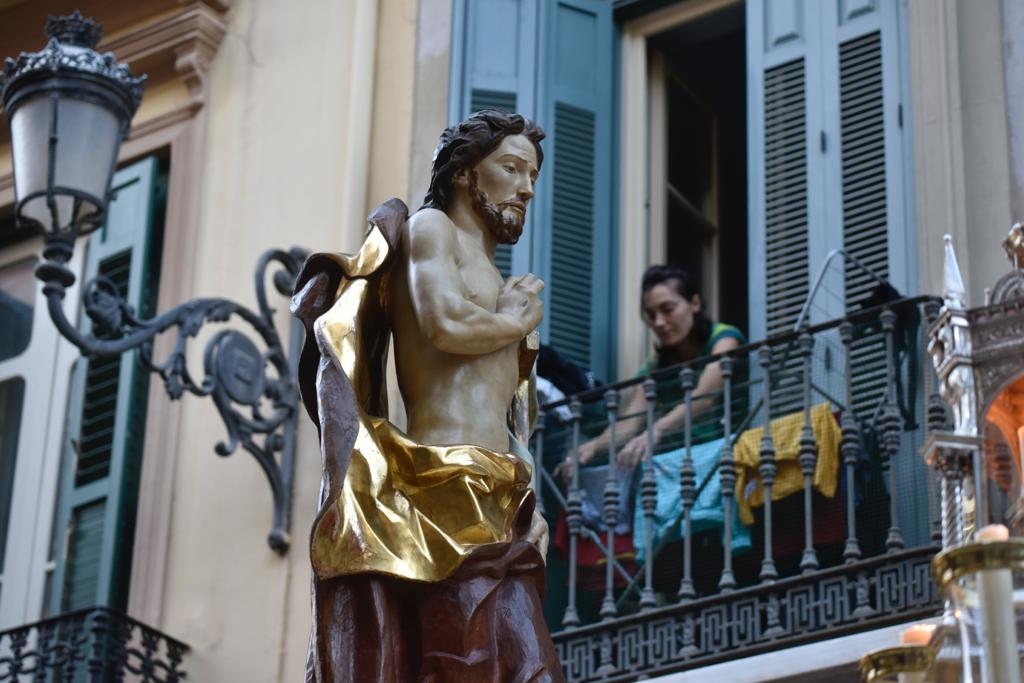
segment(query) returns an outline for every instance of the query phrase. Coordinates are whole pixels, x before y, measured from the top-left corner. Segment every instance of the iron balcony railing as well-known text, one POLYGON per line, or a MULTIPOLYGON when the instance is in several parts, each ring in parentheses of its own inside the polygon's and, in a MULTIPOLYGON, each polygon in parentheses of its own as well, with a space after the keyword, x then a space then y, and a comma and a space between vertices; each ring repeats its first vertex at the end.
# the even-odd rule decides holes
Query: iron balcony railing
POLYGON ((741 347, 720 356, 699 359, 545 405, 534 442, 539 500, 552 528, 545 610, 569 681, 620 680, 671 672, 939 613, 940 605, 929 577, 929 561, 938 548, 937 486, 919 451, 928 429, 941 429, 947 417, 929 364, 924 362, 922 324, 937 316, 938 301, 923 297, 901 300, 741 347), (563 468, 572 474, 561 478, 553 470, 566 459, 573 464, 580 445, 604 433, 614 454, 628 435, 648 433, 657 418, 680 405, 687 406, 684 425, 658 442, 635 470, 609 463, 563 468), (720 364, 723 387, 704 396, 694 395, 701 370, 714 361, 720 364), (639 403, 644 407, 631 415, 622 408, 639 403))
POLYGON ((111 682, 174 683, 184 680, 186 675, 182 667, 182 659, 189 649, 187 645, 112 609, 104 608, 90 608, 71 612, 30 624, 0 632, 0 683, 56 681, 102 683, 111 682))

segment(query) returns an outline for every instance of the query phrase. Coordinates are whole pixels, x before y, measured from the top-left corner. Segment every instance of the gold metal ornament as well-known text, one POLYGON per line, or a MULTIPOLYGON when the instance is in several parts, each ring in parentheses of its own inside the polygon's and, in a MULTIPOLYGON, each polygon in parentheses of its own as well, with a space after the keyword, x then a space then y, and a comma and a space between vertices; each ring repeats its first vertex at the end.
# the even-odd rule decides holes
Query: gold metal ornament
POLYGON ((985 541, 952 547, 936 555, 932 561, 932 576, 943 593, 958 579, 966 575, 982 570, 1008 569, 1017 570, 1024 570, 1024 539, 1012 538, 1005 541, 985 541))
POLYGON ((868 653, 859 660, 859 667, 860 679, 862 683, 870 683, 883 680, 887 677, 903 673, 923 672, 928 670, 934 659, 934 653, 928 645, 903 645, 901 646, 876 650, 868 653))

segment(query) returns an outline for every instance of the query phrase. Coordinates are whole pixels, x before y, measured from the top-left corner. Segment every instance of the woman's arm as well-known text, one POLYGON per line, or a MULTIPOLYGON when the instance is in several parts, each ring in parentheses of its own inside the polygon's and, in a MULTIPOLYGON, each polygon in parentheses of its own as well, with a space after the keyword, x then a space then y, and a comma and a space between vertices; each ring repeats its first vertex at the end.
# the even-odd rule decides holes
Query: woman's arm
MULTIPOLYGON (((579 461, 582 466, 591 460, 597 455, 608 450, 611 442, 611 428, 609 424, 599 435, 588 441, 581 443, 579 447, 579 461)), ((619 415, 632 415, 642 412, 645 406, 645 398, 641 387, 634 387, 629 392, 624 407, 620 406, 619 415)), ((634 418, 626 421, 616 421, 615 435, 617 447, 627 440, 643 428, 643 421, 634 418)), ((566 477, 572 474, 572 454, 571 449, 567 449, 563 461, 555 468, 555 473, 566 477)))
MULTIPOLYGON (((580 461, 584 464, 598 453, 608 450, 611 442, 611 428, 609 424, 602 433, 593 439, 580 445, 580 461)), ((642 388, 638 386, 631 389, 624 407, 618 411, 618 415, 633 415, 643 411, 646 403, 642 388)), ((621 444, 624 440, 628 439, 642 429, 642 421, 634 418, 624 421, 616 421, 615 435, 617 444, 621 444)))
MULTIPOLYGON (((713 407, 714 401, 712 394, 724 386, 720 363, 716 361, 707 365, 702 372, 692 395, 702 397, 692 401, 693 414, 698 414, 713 407)), ((680 403, 654 422, 652 432, 655 447, 659 442, 664 434, 675 430, 684 425, 687 410, 686 403, 680 403)), ((620 465, 626 467, 634 467, 648 451, 648 437, 646 429, 627 443, 620 451, 617 459, 620 465)), ((711 350, 711 354, 720 354, 741 346, 735 337, 726 337, 715 343, 711 350)))

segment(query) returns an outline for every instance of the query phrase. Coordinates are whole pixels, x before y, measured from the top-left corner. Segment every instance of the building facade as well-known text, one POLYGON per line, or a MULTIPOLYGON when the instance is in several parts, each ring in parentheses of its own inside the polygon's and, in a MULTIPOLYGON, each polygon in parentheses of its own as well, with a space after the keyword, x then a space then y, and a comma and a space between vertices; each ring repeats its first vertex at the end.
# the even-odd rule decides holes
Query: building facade
MULTIPOLYGON (((101 47, 150 77, 114 182, 118 190, 108 225, 72 261, 80 283, 99 273, 115 280, 137 311, 150 315, 197 296, 222 296, 253 305, 253 267, 269 247, 353 251, 361 241, 368 211, 393 195, 416 207, 426 190, 436 136, 445 126, 487 106, 520 111, 546 128, 545 161, 523 239, 498 255, 504 273, 534 272, 547 283, 543 340, 603 383, 632 378, 654 344, 638 313, 640 276, 649 264, 675 261, 697 275, 713 318, 739 326, 754 342, 820 325, 821 391, 857 394, 844 404, 868 413, 896 374, 916 383, 924 368, 887 368, 883 347, 843 343, 829 324, 865 306, 880 276, 906 298, 940 293, 943 233, 952 233, 968 290, 976 298, 1004 267, 996 245, 1024 211, 1024 62, 1019 43, 1024 11, 1010 0, 461 0, 161 0, 53 2, 0 2, 0 54, 40 49, 46 16, 79 10, 105 26, 101 47), (860 373, 840 377, 843 358, 860 373)), ((193 681, 295 681, 304 669, 308 636, 310 569, 305 544, 319 494, 318 438, 310 423, 299 421, 290 550, 281 556, 266 547, 272 499, 262 471, 245 453, 214 458, 225 425, 206 399, 171 400, 161 379, 138 368, 134 355, 87 363, 54 329, 32 272, 43 241, 15 230, 9 136, 0 132, 0 447, 0 632, 85 607, 110 606, 189 645, 184 667, 193 681)), ((617 681, 648 671, 677 677, 727 675, 730 680, 843 680, 868 644, 894 638, 893 625, 935 610, 925 602, 893 607, 891 618, 802 632, 691 658, 653 657, 633 666, 617 653, 617 681)), ((929 489, 926 485, 898 503, 907 547, 929 545, 929 489)), ((601 642, 586 656, 564 635, 557 637, 571 679, 587 680, 599 664, 601 642)), ((902 418, 902 449, 914 451, 910 412, 923 412, 924 388, 902 418)), ((214 331, 204 329, 192 343, 189 371, 202 377, 201 347, 214 331)), ((913 479, 924 467, 907 457, 887 481, 913 479)), ((568 583, 563 570, 547 592, 564 607, 568 583)), ((276 298, 278 329, 290 329, 286 298, 276 298)), ((79 286, 65 300, 66 314, 78 320, 79 286)), ((162 340, 153 353, 165 357, 174 340, 162 340)), ((392 399, 391 414, 402 425, 401 402, 392 399)))

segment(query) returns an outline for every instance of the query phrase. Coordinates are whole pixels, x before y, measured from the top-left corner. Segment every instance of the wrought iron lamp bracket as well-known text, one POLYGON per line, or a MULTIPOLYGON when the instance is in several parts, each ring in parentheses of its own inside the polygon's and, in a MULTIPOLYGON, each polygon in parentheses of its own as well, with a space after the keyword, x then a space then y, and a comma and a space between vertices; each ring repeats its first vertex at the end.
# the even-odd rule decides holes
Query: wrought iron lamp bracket
POLYGON ((289 350, 283 346, 267 296, 266 277, 272 264, 280 267, 272 276, 275 290, 287 297, 308 253, 300 248, 267 250, 260 256, 255 271, 257 312, 228 299, 210 297, 190 300, 148 320, 139 318, 112 281, 100 275, 83 285, 82 307, 92 323, 92 333, 83 333, 66 316, 61 302, 76 276, 66 266, 72 254, 73 243, 59 238, 50 238, 44 250, 45 261, 36 269, 36 277, 43 281, 49 314, 59 332, 89 358, 112 356, 136 349, 141 366, 160 376, 172 401, 187 393, 211 397, 226 426, 228 437, 213 448, 219 456, 231 456, 240 446, 254 457, 269 481, 273 498, 273 524, 267 543, 281 555, 289 549, 296 431, 299 398, 295 370, 301 335, 294 329, 289 350), (207 342, 203 357, 203 376, 198 382, 189 371, 185 357, 189 343, 207 323, 227 323, 233 318, 246 322, 266 347, 262 352, 249 336, 233 328, 220 330, 207 342), (153 338, 173 328, 178 336, 168 357, 158 360, 153 355, 153 338))

